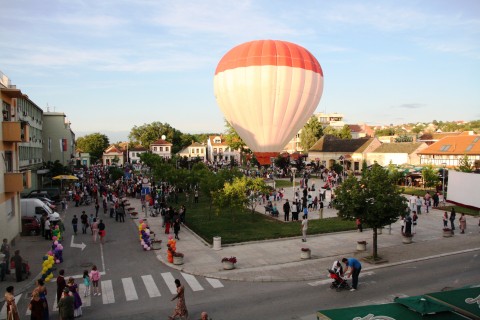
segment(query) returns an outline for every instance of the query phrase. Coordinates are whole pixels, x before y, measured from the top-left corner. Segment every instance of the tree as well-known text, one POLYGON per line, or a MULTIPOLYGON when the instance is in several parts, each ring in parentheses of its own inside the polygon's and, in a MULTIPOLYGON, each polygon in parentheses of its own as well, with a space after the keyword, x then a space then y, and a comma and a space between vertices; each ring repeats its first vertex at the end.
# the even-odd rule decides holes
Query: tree
POLYGON ((167 123, 164 124, 160 122, 156 121, 149 124, 145 124, 141 126, 134 126, 131 130, 128 137, 132 143, 136 144, 140 144, 148 149, 152 143, 159 139, 164 135, 166 136, 166 140, 172 143, 172 153, 176 153, 182 149, 182 141, 181 139, 182 133, 178 130, 172 127, 167 123))
POLYGON ((371 168, 366 170, 363 176, 358 180, 355 176, 351 175, 336 189, 336 197, 333 205, 338 211, 338 216, 346 220, 353 220, 360 218, 362 222, 373 229, 373 247, 372 251, 373 259, 378 259, 377 240, 377 229, 395 222, 398 218, 406 212, 407 206, 406 200, 401 194, 402 190, 398 189, 395 183, 391 180, 387 171, 377 164, 374 164, 371 168))
POLYGON ((470 173, 474 171, 474 167, 469 159, 468 155, 466 154, 461 158, 459 160, 459 166, 454 169, 457 170, 457 171, 470 173))
POLYGON ((77 147, 84 152, 90 153, 93 159, 91 160, 96 160, 101 159, 104 151, 109 145, 109 141, 108 137, 104 134, 96 133, 86 135, 77 139, 76 142, 77 147))
POLYGON ((351 139, 352 137, 350 128, 348 125, 344 125, 341 129, 337 129, 331 126, 328 126, 323 130, 323 134, 326 135, 332 135, 340 139, 351 139))
POLYGON ((438 175, 436 171, 434 170, 432 165, 427 165, 421 170, 423 181, 424 179, 424 185, 426 188, 430 188, 435 186, 438 182, 438 175))
POLYGON ((399 143, 402 142, 413 142, 413 137, 406 135, 402 135, 395 138, 395 142, 399 143))
POLYGON ((313 115, 305 125, 302 129, 300 135, 300 145, 304 151, 304 152, 308 152, 309 149, 322 137, 323 133, 323 128, 317 117, 318 116, 313 115))

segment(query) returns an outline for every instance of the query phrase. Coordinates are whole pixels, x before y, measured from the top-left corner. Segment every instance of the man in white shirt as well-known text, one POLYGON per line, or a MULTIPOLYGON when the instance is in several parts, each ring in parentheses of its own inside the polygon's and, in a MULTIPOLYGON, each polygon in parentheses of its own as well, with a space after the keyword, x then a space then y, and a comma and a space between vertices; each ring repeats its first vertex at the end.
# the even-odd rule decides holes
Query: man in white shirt
POLYGON ((47 240, 51 240, 52 236, 51 231, 51 226, 50 219, 48 216, 45 221, 44 229, 45 231, 45 239, 47 240))

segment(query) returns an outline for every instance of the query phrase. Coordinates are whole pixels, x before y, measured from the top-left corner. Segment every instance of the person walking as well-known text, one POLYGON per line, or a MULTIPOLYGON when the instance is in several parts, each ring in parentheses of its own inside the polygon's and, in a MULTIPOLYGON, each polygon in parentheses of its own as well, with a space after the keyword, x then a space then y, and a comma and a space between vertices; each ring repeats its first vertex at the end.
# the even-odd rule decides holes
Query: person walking
POLYGON ((7 239, 5 238, 4 237, 0 250, 0 252, 6 256, 4 257, 7 264, 5 271, 5 274, 10 274, 10 269, 8 263, 9 265, 10 259, 10 246, 7 239))
POLYGON ((64 288, 62 291, 62 295, 60 301, 59 299, 58 305, 59 313, 61 320, 73 320, 74 318, 74 298, 70 293, 68 288, 64 288))
POLYGON ((343 257, 342 262, 346 265, 345 274, 348 277, 352 277, 352 289, 349 291, 353 291, 357 290, 358 284, 359 275, 361 271, 362 266, 360 262, 357 259, 353 258, 344 258, 343 257))
POLYGON ((290 213, 290 204, 288 200, 289 199, 286 199, 284 205, 283 204, 284 217, 284 221, 289 221, 290 213))
POLYGON ((177 317, 184 317, 188 319, 188 311, 186 305, 184 293, 184 286, 182 285, 181 284, 179 279, 175 279, 175 283, 177 290, 177 294, 170 300, 173 301, 178 298, 176 306, 173 313, 168 319, 173 320, 177 317))
POLYGON ((175 239, 180 240, 178 236, 178 234, 180 230, 180 219, 178 218, 176 218, 173 224, 173 228, 175 236, 175 239))
POLYGON ((106 228, 105 224, 104 224, 102 219, 101 219, 98 225, 98 233, 100 237, 100 241, 103 245, 105 241, 105 239, 104 241, 106 234, 106 228))
POLYGON ((363 232, 363 227, 361 218, 356 218, 356 224, 358 233, 359 232, 363 232))
POLYGON ((453 206, 451 209, 450 218, 449 218, 451 225, 451 230, 453 231, 455 230, 455 226, 454 223, 456 218, 456 214, 455 209, 453 206))
POLYGON ((93 234, 93 225, 95 218, 93 214, 90 214, 89 218, 88 219, 88 225, 91 231, 92 236, 93 234))
POLYGON ((12 258, 12 260, 14 264, 15 271, 16 281, 19 282, 23 281, 23 260, 21 256, 20 255, 20 250, 16 250, 14 253, 14 255, 12 258))
POLYGON ((90 278, 92 282, 93 290, 93 295, 99 295, 100 297, 101 293, 99 287, 99 282, 101 277, 100 273, 97 269, 97 266, 95 265, 94 264, 90 272, 90 278))
POLYGON ((72 219, 72 227, 75 235, 77 235, 78 227, 78 219, 76 215, 74 215, 72 219))
POLYGON ((57 286, 57 305, 60 300, 62 296, 63 292, 66 287, 66 282, 64 277, 64 273, 65 273, 64 269, 62 269, 59 271, 59 275, 58 275, 56 280, 57 286))
POLYGON ((465 233, 466 225, 466 218, 464 213, 461 213, 461 215, 459 219, 459 227, 461 231, 461 234, 464 234, 465 233))
POLYGON ((298 213, 297 209, 296 200, 294 200, 293 199, 291 208, 292 216, 292 221, 296 221, 298 218, 298 213))
POLYGON ((448 220, 449 220, 447 211, 445 211, 442 220, 443 218, 443 227, 446 228, 448 227, 448 220))
POLYGON ((31 314, 30 320, 44 320, 44 313, 46 308, 48 312, 48 308, 45 304, 40 298, 39 292, 38 292, 34 290, 32 293, 32 297, 29 303, 28 310, 30 310, 30 314, 31 314))
POLYGON ((84 210, 83 212, 82 210, 82 216, 81 214, 80 218, 82 225, 82 234, 86 234, 87 233, 88 221, 88 217, 84 210))
POLYGON ((319 201, 319 218, 322 219, 323 219, 324 204, 323 201, 319 201))
POLYGON ((306 239, 308 227, 308 220, 307 216, 304 215, 303 218, 301 225, 302 237, 302 242, 306 242, 307 241, 306 239))
POLYGON ((52 236, 51 229, 51 224, 49 216, 48 218, 47 216, 44 225, 44 229, 45 239, 47 240, 51 240, 52 236))
MULTIPOLYGON (((47 290, 43 279, 38 279, 36 282, 36 286, 32 293, 32 297, 37 293, 42 305, 43 305, 42 312, 42 320, 48 320, 49 318, 49 313, 47 297, 47 290)), ((36 309, 39 309, 39 306, 36 306, 36 309)))
POLYGON ((83 282, 85 287, 84 292, 84 297, 90 296, 90 291, 91 281, 88 270, 84 270, 83 277, 83 282))
POLYGON ((100 206, 97 198, 95 201, 95 217, 98 218, 98 214, 100 206))
POLYGON ((94 218, 92 226, 92 234, 94 243, 96 243, 99 229, 98 228, 98 224, 100 223, 98 223, 96 218, 94 218))
POLYGON ((17 307, 15 300, 14 291, 14 287, 9 285, 6 289, 6 294, 5 292, 4 298, 6 303, 7 319, 10 320, 20 320, 20 319, 17 307))
POLYGON ((419 216, 421 213, 422 204, 422 200, 418 194, 416 201, 416 211, 419 216))
POLYGON ((198 190, 195 190, 194 195, 194 202, 197 203, 199 202, 199 195, 198 190))
POLYGON ((71 276, 68 280, 67 285, 71 295, 73 295, 74 299, 74 318, 82 316, 82 301, 78 291, 79 291, 78 286, 75 282, 74 278, 71 276))

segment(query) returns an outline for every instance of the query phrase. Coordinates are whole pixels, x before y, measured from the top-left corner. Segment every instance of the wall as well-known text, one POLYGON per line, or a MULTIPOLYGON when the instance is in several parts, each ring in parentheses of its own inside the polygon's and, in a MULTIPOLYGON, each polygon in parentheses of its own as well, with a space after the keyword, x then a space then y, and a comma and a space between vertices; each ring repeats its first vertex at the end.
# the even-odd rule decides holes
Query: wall
POLYGON ((461 204, 475 207, 480 209, 480 174, 469 173, 459 172, 452 170, 448 170, 448 185, 447 200, 450 201, 461 204))

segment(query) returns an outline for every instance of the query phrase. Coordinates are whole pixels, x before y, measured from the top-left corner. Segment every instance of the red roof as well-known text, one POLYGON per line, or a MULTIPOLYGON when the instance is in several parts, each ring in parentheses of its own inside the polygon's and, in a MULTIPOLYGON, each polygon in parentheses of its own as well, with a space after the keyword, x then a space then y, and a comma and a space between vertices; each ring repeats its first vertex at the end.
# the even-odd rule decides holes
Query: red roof
POLYGON ((459 135, 455 136, 448 136, 434 143, 425 149, 419 152, 419 154, 435 155, 439 155, 443 154, 448 155, 480 155, 480 135, 459 135))
POLYGON ((157 140, 150 145, 172 145, 172 144, 162 139, 159 139, 157 140))

